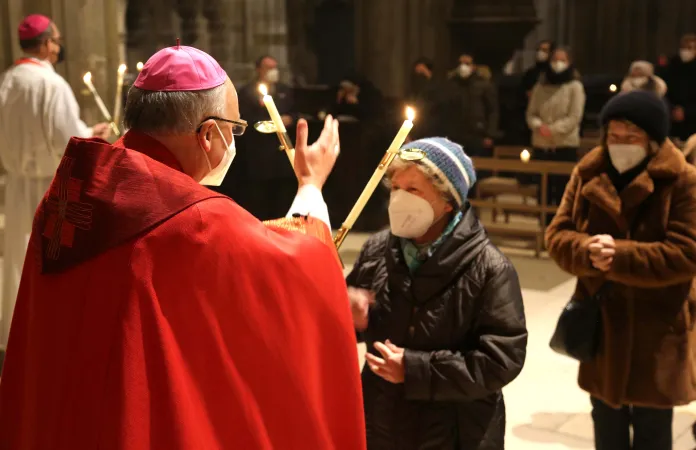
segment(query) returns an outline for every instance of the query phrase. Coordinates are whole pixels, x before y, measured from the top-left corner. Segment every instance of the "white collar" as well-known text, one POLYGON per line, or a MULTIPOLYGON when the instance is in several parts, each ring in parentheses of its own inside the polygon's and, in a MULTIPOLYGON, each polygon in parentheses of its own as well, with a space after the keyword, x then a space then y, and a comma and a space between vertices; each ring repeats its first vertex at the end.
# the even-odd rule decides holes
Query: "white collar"
POLYGON ((24 59, 29 59, 37 62, 42 66, 46 68, 48 68, 55 72, 55 70, 54 66, 50 62, 46 60, 42 60, 32 55, 31 55, 26 54, 21 57, 24 59))

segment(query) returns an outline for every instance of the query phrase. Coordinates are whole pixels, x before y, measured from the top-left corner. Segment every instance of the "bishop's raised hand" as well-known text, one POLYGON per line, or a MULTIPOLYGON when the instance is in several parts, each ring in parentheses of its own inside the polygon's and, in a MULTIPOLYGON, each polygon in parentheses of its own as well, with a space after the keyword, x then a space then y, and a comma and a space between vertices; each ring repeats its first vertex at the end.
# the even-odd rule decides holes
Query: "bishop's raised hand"
POLYGON ((308 123, 303 119, 299 120, 297 126, 297 136, 295 150, 295 172, 300 187, 309 184, 322 189, 336 162, 340 149, 340 141, 338 125, 338 121, 329 114, 325 120, 324 127, 320 136, 315 143, 308 145, 308 123))

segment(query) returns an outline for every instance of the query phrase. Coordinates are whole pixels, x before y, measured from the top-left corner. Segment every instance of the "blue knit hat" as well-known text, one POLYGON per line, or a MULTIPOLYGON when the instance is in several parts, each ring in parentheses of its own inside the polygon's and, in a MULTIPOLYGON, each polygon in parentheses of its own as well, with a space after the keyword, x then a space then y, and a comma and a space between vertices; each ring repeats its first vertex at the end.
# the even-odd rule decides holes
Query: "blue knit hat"
POLYGON ((409 150, 418 149, 424 151, 425 157, 417 161, 430 169, 444 182, 455 201, 461 207, 466 200, 469 191, 476 182, 476 173, 471 158, 465 154, 462 146, 445 138, 439 137, 433 137, 413 141, 403 146, 401 150, 409 150))

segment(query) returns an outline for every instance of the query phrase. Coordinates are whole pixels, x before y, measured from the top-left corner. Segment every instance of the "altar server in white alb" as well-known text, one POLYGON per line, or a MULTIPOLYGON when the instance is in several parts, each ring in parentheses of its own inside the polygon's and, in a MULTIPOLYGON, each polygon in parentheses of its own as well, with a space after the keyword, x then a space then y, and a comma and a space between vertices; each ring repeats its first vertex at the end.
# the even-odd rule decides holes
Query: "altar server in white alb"
POLYGON ((109 124, 99 124, 89 128, 80 118, 79 106, 70 86, 54 69, 53 65, 62 61, 64 55, 60 32, 50 18, 40 15, 30 15, 23 20, 18 29, 19 41, 24 54, 6 71, 0 75, 0 161, 7 173, 7 181, 5 199, 5 225, 2 306, 2 320, 0 332, 0 348, 6 345, 28 240, 35 211, 51 182, 67 143, 72 136, 108 138, 109 124))

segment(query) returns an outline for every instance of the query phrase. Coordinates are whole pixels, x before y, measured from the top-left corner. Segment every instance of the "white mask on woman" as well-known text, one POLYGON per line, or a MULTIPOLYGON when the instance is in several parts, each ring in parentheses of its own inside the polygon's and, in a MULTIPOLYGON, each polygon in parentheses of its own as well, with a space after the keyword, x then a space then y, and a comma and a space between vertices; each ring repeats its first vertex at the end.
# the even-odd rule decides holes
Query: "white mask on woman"
POLYGON ((268 70, 265 76, 266 81, 269 83, 277 83, 279 80, 279 71, 276 67, 272 69, 268 70))
POLYGON ((630 79, 631 81, 632 86, 637 89, 642 87, 648 83, 649 81, 649 77, 645 76, 640 76, 638 77, 634 77, 630 79))
POLYGON ((680 50, 680 57, 683 62, 686 63, 690 62, 694 60, 696 56, 696 53, 692 50, 688 48, 686 48, 680 50))
POLYGON ((460 77, 464 78, 468 78, 472 73, 472 69, 471 65, 467 64, 461 64, 458 68, 458 72, 460 77))
POLYGON ((539 62, 544 62, 548 61, 549 57, 549 52, 548 52, 544 50, 538 50, 536 54, 536 60, 539 62))
POLYGON ((392 234, 399 237, 411 239, 421 237, 428 231, 435 221, 435 214, 433 208, 428 201, 416 195, 403 190, 396 190, 391 193, 389 205, 389 212, 390 226, 392 234))
POLYGON ((608 150, 611 161, 613 165, 619 173, 624 173, 638 166, 647 156, 647 150, 643 145, 627 144, 613 144, 608 146, 608 150))
POLYGON ((569 65, 567 62, 558 60, 551 63, 552 70, 556 73, 561 73, 568 69, 569 65))
POLYGON ((207 152, 204 152, 210 170, 209 173, 202 178, 199 183, 202 185, 211 186, 220 186, 224 179, 236 155, 236 147, 233 135, 231 145, 228 145, 226 140, 217 123, 215 125, 226 147, 226 150, 220 163, 213 169, 207 152))

